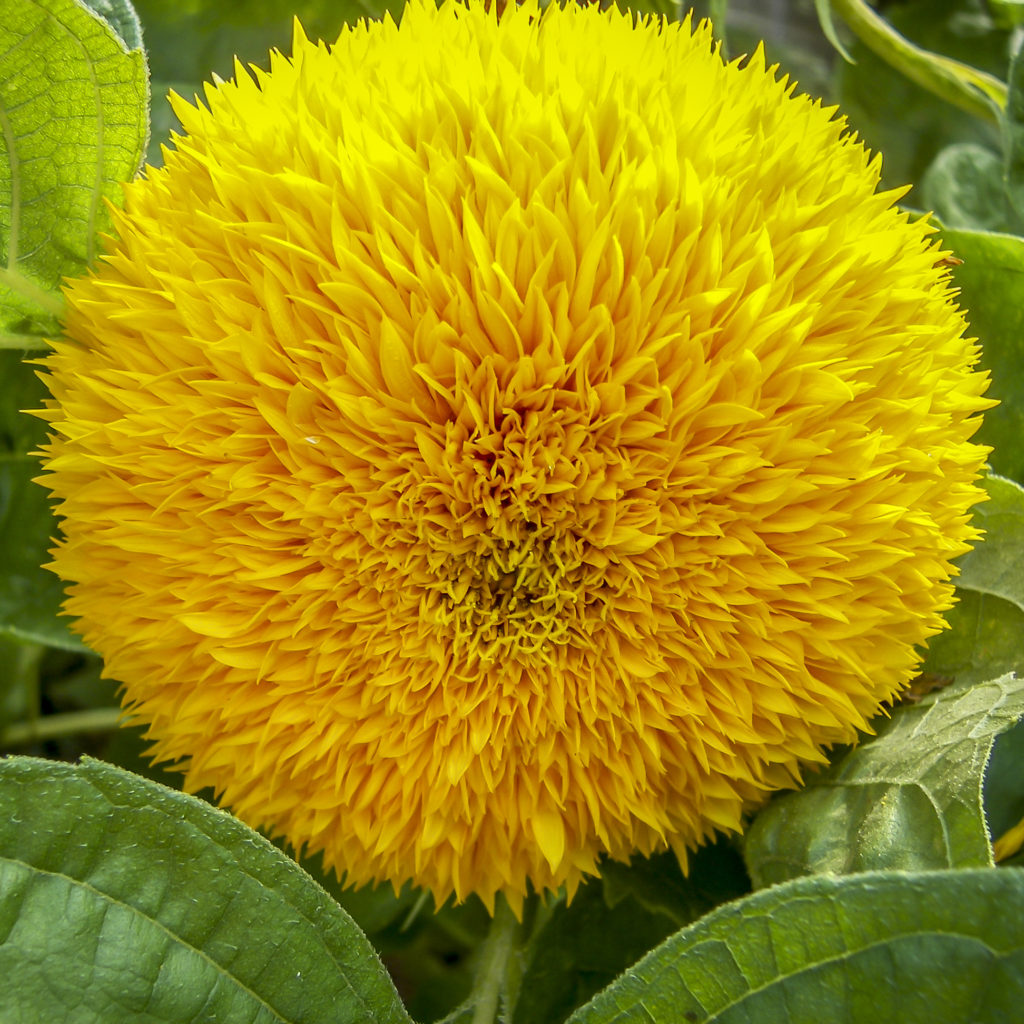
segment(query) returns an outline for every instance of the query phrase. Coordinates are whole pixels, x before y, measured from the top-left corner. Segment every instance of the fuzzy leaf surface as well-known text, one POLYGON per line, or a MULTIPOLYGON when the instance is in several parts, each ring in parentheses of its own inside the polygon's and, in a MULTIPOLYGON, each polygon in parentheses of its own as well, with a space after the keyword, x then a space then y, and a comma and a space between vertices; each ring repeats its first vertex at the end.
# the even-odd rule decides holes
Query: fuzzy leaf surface
POLYGON ((393 986, 370 944, 349 917, 293 861, 235 818, 196 799, 98 761, 72 765, 23 757, 0 762, 0 978, 0 1021, 61 1021, 70 1024, 187 1024, 213 1020, 261 1024, 410 1024, 393 986))
POLYGON ((745 857, 756 889, 805 874, 846 873, 874 870, 924 870, 992 865, 992 856, 983 807, 984 773, 996 736, 1012 727, 1024 714, 1024 680, 1009 675, 980 684, 959 683, 924 697, 919 703, 899 705, 889 720, 881 720, 876 736, 846 754, 801 790, 776 798, 756 817, 746 836, 745 857))

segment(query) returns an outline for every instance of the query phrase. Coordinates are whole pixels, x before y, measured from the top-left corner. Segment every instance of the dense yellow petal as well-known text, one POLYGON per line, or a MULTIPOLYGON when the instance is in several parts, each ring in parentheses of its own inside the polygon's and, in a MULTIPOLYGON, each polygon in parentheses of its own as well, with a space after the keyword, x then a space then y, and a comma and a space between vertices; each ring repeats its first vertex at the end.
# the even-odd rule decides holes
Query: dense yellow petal
POLYGON ((901 192, 877 192, 880 168, 832 111, 802 96, 757 54, 724 64, 707 28, 588 8, 507 4, 500 17, 481 6, 413 0, 400 20, 348 27, 331 48, 296 33, 292 57, 208 88, 204 104, 174 100, 184 131, 159 168, 129 186, 107 254, 91 276, 69 284, 66 333, 47 360, 51 435, 45 479, 65 520, 53 567, 69 583, 67 609, 122 688, 132 720, 148 723, 153 755, 181 766, 189 790, 210 787, 243 818, 316 852, 353 882, 413 880, 443 899, 578 885, 599 859, 672 847, 680 856, 718 830, 737 830, 745 813, 859 729, 907 683, 952 597, 952 562, 977 535, 968 520, 986 450, 972 444, 987 385, 930 228, 895 208, 901 192))

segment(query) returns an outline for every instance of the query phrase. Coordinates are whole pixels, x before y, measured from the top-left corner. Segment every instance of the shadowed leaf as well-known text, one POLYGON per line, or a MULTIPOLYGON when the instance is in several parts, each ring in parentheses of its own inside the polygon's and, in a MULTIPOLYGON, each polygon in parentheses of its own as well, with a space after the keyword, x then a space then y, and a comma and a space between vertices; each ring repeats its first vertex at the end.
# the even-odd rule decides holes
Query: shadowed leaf
POLYGON ((300 1024, 408 1024, 409 1020, 378 958, 354 923, 296 864, 240 821, 198 800, 94 760, 76 766, 15 757, 0 763, 0 978, 0 1020, 175 1024, 212 1020, 300 1024))
POLYGON ((1024 873, 1010 870, 975 869, 918 874, 882 873, 800 879, 725 905, 665 942, 571 1017, 568 1024, 877 1024, 897 1021, 901 1024, 1000 1024, 1017 1019, 1024 989, 1024 873))

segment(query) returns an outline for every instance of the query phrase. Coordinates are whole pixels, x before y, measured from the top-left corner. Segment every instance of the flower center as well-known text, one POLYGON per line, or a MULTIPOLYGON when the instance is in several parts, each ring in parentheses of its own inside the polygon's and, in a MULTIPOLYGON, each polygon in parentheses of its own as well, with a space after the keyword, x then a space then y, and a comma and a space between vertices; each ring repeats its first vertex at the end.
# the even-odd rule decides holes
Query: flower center
POLYGON ((533 530, 519 544, 481 534, 473 548, 447 563, 441 575, 441 600, 436 620, 449 628, 456 653, 487 662, 509 657, 550 655, 552 646, 563 646, 571 641, 578 614, 583 576, 578 558, 572 556, 573 537, 533 530))
POLYGON ((449 639, 457 656, 488 663, 504 659, 550 660, 558 647, 587 640, 595 601, 603 605, 602 582, 595 567, 586 564, 587 543, 580 534, 576 488, 581 475, 592 476, 599 460, 577 415, 568 410, 549 410, 547 415, 507 413, 490 433, 453 423, 447 424, 444 469, 427 487, 442 492, 446 516, 422 516, 420 537, 426 542, 431 581, 430 616, 439 632, 449 639))

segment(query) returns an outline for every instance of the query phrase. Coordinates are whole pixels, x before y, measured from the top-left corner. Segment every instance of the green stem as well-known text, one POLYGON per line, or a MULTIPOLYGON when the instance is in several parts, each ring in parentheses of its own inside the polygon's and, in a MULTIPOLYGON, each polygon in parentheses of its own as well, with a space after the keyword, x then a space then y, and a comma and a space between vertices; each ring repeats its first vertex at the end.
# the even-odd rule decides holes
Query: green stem
POLYGON ((14 723, 0 732, 0 748, 20 746, 72 735, 112 731, 118 727, 122 714, 121 709, 110 707, 48 715, 29 722, 14 723))
POLYGON ((996 123, 1007 102, 1007 86, 998 79, 961 62, 920 48, 899 33, 862 0, 831 0, 832 6, 859 39, 878 56, 912 80, 941 98, 982 119, 996 123))
POLYGON ((12 694, 24 694, 23 707, 31 720, 39 716, 41 687, 40 672, 46 649, 43 645, 31 642, 24 642, 5 638, 2 647, 3 657, 7 665, 6 680, 10 686, 12 694))
POLYGON ((514 949, 519 924, 506 900, 500 894, 496 901, 495 910, 487 937, 482 947, 470 1001, 473 1006, 472 1024, 495 1024, 500 1001, 506 990, 509 970, 509 962, 514 949))
POLYGON ((4 332, 0 332, 0 349, 16 350, 42 350, 50 348, 46 338, 40 335, 4 332))

